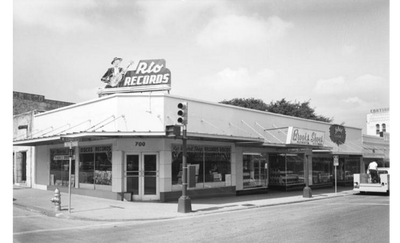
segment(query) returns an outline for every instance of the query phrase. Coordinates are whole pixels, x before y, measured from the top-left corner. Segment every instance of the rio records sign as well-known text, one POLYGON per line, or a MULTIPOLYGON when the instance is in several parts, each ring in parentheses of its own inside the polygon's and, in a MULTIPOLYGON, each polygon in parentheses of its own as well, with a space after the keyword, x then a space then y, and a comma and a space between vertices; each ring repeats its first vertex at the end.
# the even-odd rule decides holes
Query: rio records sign
POLYGON ((99 97, 108 94, 118 93, 122 93, 154 91, 158 91, 162 90, 169 91, 171 88, 171 74, 170 70, 166 66, 166 61, 163 59, 152 59, 148 60, 140 60, 137 65, 135 70, 128 70, 120 81, 114 86, 110 88, 100 88, 98 92, 99 97))
POLYGON ((166 68, 166 61, 163 59, 154 59, 152 60, 143 60, 139 61, 138 66, 137 64, 136 70, 131 70, 126 72, 124 79, 121 81, 122 83, 121 87, 150 86, 155 85, 166 85, 171 86, 171 74, 170 70, 166 68))

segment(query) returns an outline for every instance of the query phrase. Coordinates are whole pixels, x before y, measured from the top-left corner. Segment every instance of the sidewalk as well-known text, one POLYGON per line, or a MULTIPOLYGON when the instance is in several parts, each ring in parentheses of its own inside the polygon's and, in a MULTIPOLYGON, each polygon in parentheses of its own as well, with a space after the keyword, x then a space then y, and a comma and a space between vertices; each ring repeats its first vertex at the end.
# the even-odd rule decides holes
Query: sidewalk
POLYGON ((266 194, 236 196, 232 197, 222 197, 202 199, 192 199, 192 212, 188 213, 177 213, 178 206, 177 202, 170 202, 166 203, 156 202, 136 202, 120 201, 91 197, 71 194, 71 213, 68 212, 68 193, 61 193, 61 211, 55 212, 54 206, 50 200, 54 196, 54 192, 36 189, 20 187, 14 185, 13 196, 13 202, 14 206, 24 208, 28 210, 39 212, 49 216, 72 219, 76 219, 100 221, 122 221, 145 220, 155 220, 197 216, 207 214, 261 207, 295 203, 326 199, 343 196, 350 195, 354 193, 351 188, 338 188, 338 193, 334 193, 334 188, 324 189, 316 189, 312 191, 314 197, 310 198, 303 198, 302 191, 281 192, 275 191, 270 191, 266 194))

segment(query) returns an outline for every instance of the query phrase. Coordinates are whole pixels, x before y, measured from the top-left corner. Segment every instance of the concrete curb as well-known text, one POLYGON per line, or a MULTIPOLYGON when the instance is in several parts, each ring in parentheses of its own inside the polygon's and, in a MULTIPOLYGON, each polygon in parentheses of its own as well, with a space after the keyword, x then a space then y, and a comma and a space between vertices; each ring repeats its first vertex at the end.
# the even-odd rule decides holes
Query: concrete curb
POLYGON ((45 209, 33 206, 29 206, 14 202, 14 205, 27 210, 40 213, 50 217, 55 217, 63 219, 76 220, 92 221, 103 222, 132 222, 136 221, 140 222, 147 221, 168 220, 171 219, 184 218, 195 217, 213 214, 223 213, 253 209, 293 204, 315 201, 347 196, 353 194, 339 193, 335 195, 318 196, 318 195, 311 198, 302 198, 294 200, 282 202, 268 203, 261 204, 257 205, 249 204, 249 202, 247 206, 245 201, 240 205, 227 205, 216 210, 202 211, 203 210, 209 210, 207 209, 203 209, 195 210, 191 213, 176 215, 178 216, 162 217, 136 218, 134 219, 100 219, 78 216, 62 211, 66 211, 65 209, 59 212, 47 210, 45 209))

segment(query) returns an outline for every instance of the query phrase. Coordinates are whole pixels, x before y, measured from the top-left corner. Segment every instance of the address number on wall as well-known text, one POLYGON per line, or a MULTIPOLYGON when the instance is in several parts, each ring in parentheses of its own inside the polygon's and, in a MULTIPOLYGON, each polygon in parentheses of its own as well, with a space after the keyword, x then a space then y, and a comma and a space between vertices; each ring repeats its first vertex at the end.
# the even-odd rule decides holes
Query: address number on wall
POLYGON ((144 142, 135 142, 135 147, 142 147, 146 146, 146 143, 144 142))

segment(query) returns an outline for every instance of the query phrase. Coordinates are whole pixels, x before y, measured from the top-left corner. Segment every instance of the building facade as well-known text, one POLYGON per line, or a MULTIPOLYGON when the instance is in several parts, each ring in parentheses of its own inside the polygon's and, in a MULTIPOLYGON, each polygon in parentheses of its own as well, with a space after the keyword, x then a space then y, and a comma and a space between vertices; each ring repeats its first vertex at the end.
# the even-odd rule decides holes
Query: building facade
POLYGON ((33 115, 34 127, 31 137, 14 140, 14 146, 33 146, 32 187, 53 191, 56 187, 66 191, 70 180, 74 193, 120 200, 144 201, 148 200, 167 201, 176 200, 182 193, 182 141, 179 137, 171 137, 166 135, 166 126, 177 124, 177 103, 188 102, 189 112, 187 129, 188 194, 191 198, 214 196, 233 195, 263 191, 272 188, 280 190, 303 189, 307 179, 311 187, 332 187, 334 180, 333 156, 338 154, 337 179, 339 185, 353 185, 352 175, 364 170, 362 129, 347 127, 338 127, 332 130, 332 124, 192 99, 165 94, 120 93, 109 95, 93 100, 33 115), (345 134, 345 143, 332 142, 336 132, 345 134), (65 141, 75 141, 71 152, 65 141), (69 178, 69 161, 70 155, 72 174, 69 178))
MULTIPOLYGON (((34 132, 34 124, 33 120, 35 115, 42 112, 74 104, 73 103, 53 100, 46 99, 45 96, 41 95, 18 92, 14 91, 13 94, 13 140, 28 139, 35 135, 34 132)), ((32 161, 34 160, 32 147, 28 146, 13 146, 13 183, 18 185, 32 187, 32 175, 33 167, 32 161)))
POLYGON ((363 153, 364 163, 364 167, 368 169, 368 164, 373 161, 377 162, 379 167, 390 167, 390 138, 389 133, 384 133, 382 137, 381 136, 371 135, 363 135, 363 147, 364 151, 363 153))
POLYGON ((382 108, 380 109, 371 109, 370 113, 367 116, 366 129, 367 127, 367 135, 379 136, 383 136, 383 133, 390 133, 390 113, 389 108, 382 108))

